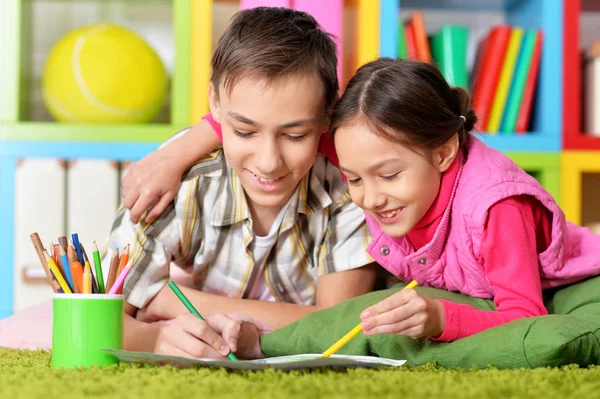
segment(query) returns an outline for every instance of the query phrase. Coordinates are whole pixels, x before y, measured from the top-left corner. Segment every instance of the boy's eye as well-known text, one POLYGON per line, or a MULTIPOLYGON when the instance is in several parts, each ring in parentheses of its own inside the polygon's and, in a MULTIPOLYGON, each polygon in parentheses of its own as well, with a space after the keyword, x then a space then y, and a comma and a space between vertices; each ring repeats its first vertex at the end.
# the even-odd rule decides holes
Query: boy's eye
POLYGON ((357 178, 355 179, 348 179, 348 183, 352 185, 356 185, 360 183, 361 178, 357 178))
POLYGON ((290 140, 293 141, 299 141, 304 139, 307 135, 308 134, 298 135, 285 134, 285 137, 290 140))
POLYGON ((399 172, 389 175, 382 176, 383 179, 386 180, 390 181, 394 180, 399 176, 400 172, 399 172))
POLYGON ((235 130, 233 130, 236 135, 243 138, 247 138, 249 137, 254 133, 252 132, 243 132, 233 129, 235 130))

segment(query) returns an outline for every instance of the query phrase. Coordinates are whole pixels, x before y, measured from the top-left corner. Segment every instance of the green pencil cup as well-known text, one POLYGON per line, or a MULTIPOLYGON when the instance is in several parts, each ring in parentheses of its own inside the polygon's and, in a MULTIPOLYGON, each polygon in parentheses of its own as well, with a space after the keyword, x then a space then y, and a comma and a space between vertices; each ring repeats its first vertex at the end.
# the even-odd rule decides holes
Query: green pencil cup
POLYGON ((122 349, 123 339, 123 325, 124 299, 123 295, 95 294, 55 294, 53 298, 52 353, 52 363, 54 367, 69 368, 99 366, 118 364, 119 360, 114 356, 107 353, 102 349, 122 349))

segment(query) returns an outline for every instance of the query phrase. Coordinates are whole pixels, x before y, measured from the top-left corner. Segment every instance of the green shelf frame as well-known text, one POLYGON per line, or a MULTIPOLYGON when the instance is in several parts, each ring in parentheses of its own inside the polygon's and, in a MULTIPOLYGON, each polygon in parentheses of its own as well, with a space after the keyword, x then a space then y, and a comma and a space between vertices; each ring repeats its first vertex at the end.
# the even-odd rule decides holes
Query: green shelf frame
MULTIPOLYGON (((2 3, 1 21, 2 33, 2 73, 0 89, 0 106, 2 110, 0 123, 5 122, 30 122, 23 119, 21 112, 21 105, 23 101, 23 90, 26 86, 21 72, 24 68, 22 49, 28 28, 24 20, 26 16, 23 11, 25 6, 37 0, 9 0, 2 3)), ((160 0, 172 3, 173 32, 175 53, 174 70, 171 79, 171 110, 169 124, 176 125, 187 124, 190 120, 191 57, 190 51, 192 32, 191 0, 160 0)), ((125 2, 132 0, 119 0, 125 2)))
POLYGON ((534 174, 540 183, 555 199, 558 204, 560 204, 561 186, 561 153, 545 153, 523 152, 510 152, 505 154, 526 171, 534 174))
POLYGON ((164 141, 187 125, 159 124, 104 125, 85 125, 36 122, 22 122, 20 123, 5 123, 0 126, 0 141, 17 141, 22 142, 41 141, 72 142, 141 142, 154 142, 159 143, 164 141))

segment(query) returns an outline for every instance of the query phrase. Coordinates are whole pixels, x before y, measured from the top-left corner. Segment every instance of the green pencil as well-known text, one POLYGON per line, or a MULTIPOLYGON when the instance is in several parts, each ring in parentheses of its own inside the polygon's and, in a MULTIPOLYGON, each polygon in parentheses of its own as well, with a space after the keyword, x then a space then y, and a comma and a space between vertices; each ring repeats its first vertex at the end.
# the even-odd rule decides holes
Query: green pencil
MULTIPOLYGON (((192 304, 182 292, 176 284, 175 282, 171 281, 168 284, 169 286, 178 298, 185 306, 191 313, 198 317, 202 320, 205 320, 199 312, 195 308, 192 304)), ((238 361, 237 357, 231 352, 227 356, 230 360, 234 361, 238 361)))
POLYGON ((96 273, 96 276, 100 294, 104 294, 105 292, 105 288, 103 275, 101 263, 100 254, 97 246, 94 240, 93 245, 93 255, 96 273))

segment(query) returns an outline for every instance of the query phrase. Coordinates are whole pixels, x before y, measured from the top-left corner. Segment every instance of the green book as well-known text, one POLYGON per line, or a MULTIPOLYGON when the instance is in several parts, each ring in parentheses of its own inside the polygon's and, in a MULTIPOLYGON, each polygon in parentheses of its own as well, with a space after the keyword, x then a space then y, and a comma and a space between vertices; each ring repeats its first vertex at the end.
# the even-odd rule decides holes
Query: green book
POLYGON ((468 29, 466 26, 452 25, 445 25, 435 34, 431 37, 430 42, 433 60, 437 63, 443 75, 451 86, 456 86, 468 89, 467 53, 468 29))
POLYGON ((406 44, 406 40, 404 27, 404 23, 401 21, 399 21, 398 38, 398 58, 407 59, 408 59, 408 53, 406 44))

